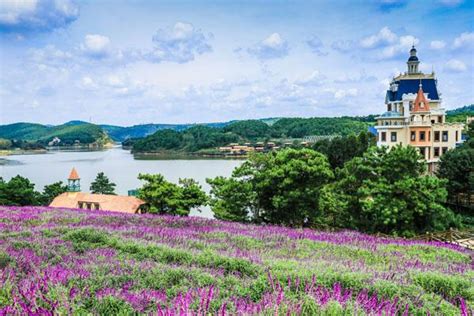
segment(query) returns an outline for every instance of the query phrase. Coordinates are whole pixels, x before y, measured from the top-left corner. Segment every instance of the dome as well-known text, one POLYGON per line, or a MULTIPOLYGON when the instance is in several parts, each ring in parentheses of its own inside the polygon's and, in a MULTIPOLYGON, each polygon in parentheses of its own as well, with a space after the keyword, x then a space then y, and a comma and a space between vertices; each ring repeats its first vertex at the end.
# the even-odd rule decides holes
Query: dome
POLYGON ((410 51, 410 53, 416 53, 417 51, 415 47, 413 45, 410 51))
POLYGON ((379 117, 387 118, 392 117, 399 117, 401 116, 399 112, 397 111, 388 111, 384 113, 379 117))
POLYGON ((409 61, 419 61, 419 60, 417 56, 410 56, 408 60, 409 61))

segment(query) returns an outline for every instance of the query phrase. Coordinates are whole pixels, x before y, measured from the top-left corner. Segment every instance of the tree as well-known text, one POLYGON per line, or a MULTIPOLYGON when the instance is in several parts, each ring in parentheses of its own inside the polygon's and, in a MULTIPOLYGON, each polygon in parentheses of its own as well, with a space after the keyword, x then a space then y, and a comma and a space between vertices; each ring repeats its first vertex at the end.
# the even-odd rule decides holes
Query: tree
POLYGON ((192 179, 180 179, 178 184, 176 184, 166 181, 161 174, 139 174, 138 180, 139 179, 147 182, 139 189, 138 197, 143 200, 148 204, 150 213, 161 214, 188 216, 192 208, 196 208, 207 204, 207 196, 198 183, 192 179))
POLYGON ((0 176, 0 205, 22 206, 31 205, 39 205, 40 193, 34 190, 34 184, 29 181, 30 180, 19 175, 17 175, 9 180, 8 182, 4 181, 0 176))
POLYGON ((44 186, 43 192, 41 195, 41 204, 44 205, 48 205, 52 202, 54 198, 65 192, 67 192, 68 188, 68 186, 62 183, 64 182, 61 181, 57 182, 44 186))
POLYGON ((97 194, 115 195, 115 190, 116 184, 111 182, 110 181, 108 177, 102 172, 99 172, 96 177, 94 181, 91 184, 90 189, 92 193, 97 194))
POLYGON ((211 187, 211 207, 217 217, 230 220, 259 222, 296 226, 311 225, 318 214, 319 191, 322 186, 332 180, 333 173, 325 156, 311 149, 287 149, 266 154, 254 154, 243 164, 235 170, 230 178, 224 178, 220 177, 207 180, 211 187))
POLYGON ((232 178, 225 178, 221 176, 212 179, 207 179, 207 181, 211 186, 210 196, 211 194, 210 204, 215 218, 223 220, 243 222, 247 222, 251 220, 250 214, 252 211, 251 201, 255 201, 255 194, 252 190, 252 185, 250 182, 232 178))
POLYGON ((337 137, 330 140, 325 139, 317 142, 313 145, 314 149, 326 155, 333 169, 342 168, 345 163, 353 158, 362 156, 367 150, 371 146, 375 145, 375 139, 374 135, 368 132, 361 132, 358 136, 352 135, 341 137, 337 137))
POLYGON ((448 152, 441 156, 439 166, 436 174, 439 177, 447 180, 447 188, 449 196, 449 200, 457 204, 461 203, 459 200, 463 195, 466 201, 470 201, 470 197, 474 191, 474 122, 471 122, 467 134, 469 138, 462 146, 449 150, 448 152))
POLYGON ((383 148, 372 148, 362 157, 357 157, 345 164, 344 168, 340 169, 337 174, 337 182, 325 187, 323 191, 329 193, 321 195, 320 204, 325 207, 325 213, 343 215, 337 223, 339 227, 354 228, 371 233, 379 232, 397 235, 410 236, 432 230, 442 230, 457 224, 457 219, 452 212, 443 206, 447 195, 445 188, 445 182, 435 177, 425 175, 425 165, 415 148, 409 147, 396 146, 391 149, 383 148))

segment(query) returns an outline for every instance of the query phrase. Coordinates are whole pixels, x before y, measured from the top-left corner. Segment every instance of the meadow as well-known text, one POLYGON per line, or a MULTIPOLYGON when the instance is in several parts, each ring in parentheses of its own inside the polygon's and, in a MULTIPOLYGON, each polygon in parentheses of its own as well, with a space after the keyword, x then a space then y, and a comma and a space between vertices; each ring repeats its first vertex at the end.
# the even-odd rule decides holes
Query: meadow
POLYGON ((351 231, 329 232, 271 226, 256 226, 200 218, 123 214, 110 212, 34 207, 0 207, 0 315, 131 315, 142 314, 165 315, 466 315, 473 315, 474 293, 474 268, 473 253, 456 245, 375 237, 351 231))

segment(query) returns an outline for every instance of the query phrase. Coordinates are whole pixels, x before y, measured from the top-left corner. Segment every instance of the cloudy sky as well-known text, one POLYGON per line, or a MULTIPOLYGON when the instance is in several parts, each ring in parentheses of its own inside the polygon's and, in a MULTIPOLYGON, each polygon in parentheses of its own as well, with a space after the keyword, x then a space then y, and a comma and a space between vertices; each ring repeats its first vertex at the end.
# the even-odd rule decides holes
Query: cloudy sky
POLYGON ((312 117, 316 116, 362 115, 382 112, 384 108, 384 94, 391 77, 405 70, 408 52, 412 44, 416 45, 423 72, 436 72, 445 108, 450 109, 474 102, 474 0, 465 0, 269 1, 141 1, 94 0, 86 1, 60 0, 1 0, 0 8, 0 124, 21 121, 56 124, 75 119, 111 124, 126 125, 145 123, 188 123, 221 121, 237 119, 290 116, 312 117))

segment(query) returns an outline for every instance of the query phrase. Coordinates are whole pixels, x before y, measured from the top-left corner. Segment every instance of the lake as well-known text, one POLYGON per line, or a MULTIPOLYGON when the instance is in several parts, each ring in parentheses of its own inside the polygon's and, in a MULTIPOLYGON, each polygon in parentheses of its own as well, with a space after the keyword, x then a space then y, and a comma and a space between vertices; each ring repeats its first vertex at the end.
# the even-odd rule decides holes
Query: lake
MULTIPOLYGON (((59 181, 66 182, 71 169, 75 167, 81 178, 81 190, 88 193, 90 184, 95 178, 98 172, 104 172, 112 182, 116 183, 116 193, 126 195, 128 190, 140 187, 142 182, 137 179, 138 173, 161 173, 168 181, 177 182, 179 178, 193 178, 201 184, 207 193, 210 188, 204 179, 219 176, 229 176, 235 167, 239 166, 244 160, 220 159, 136 159, 126 150, 118 147, 101 151, 59 151, 33 155, 15 155, 4 157, 4 161, 0 166, 0 174, 6 181, 18 174, 27 178, 35 184, 37 190, 42 190, 44 185, 59 181)), ((209 217, 213 217, 209 207, 204 207, 201 212, 193 210, 190 215, 209 217)))

